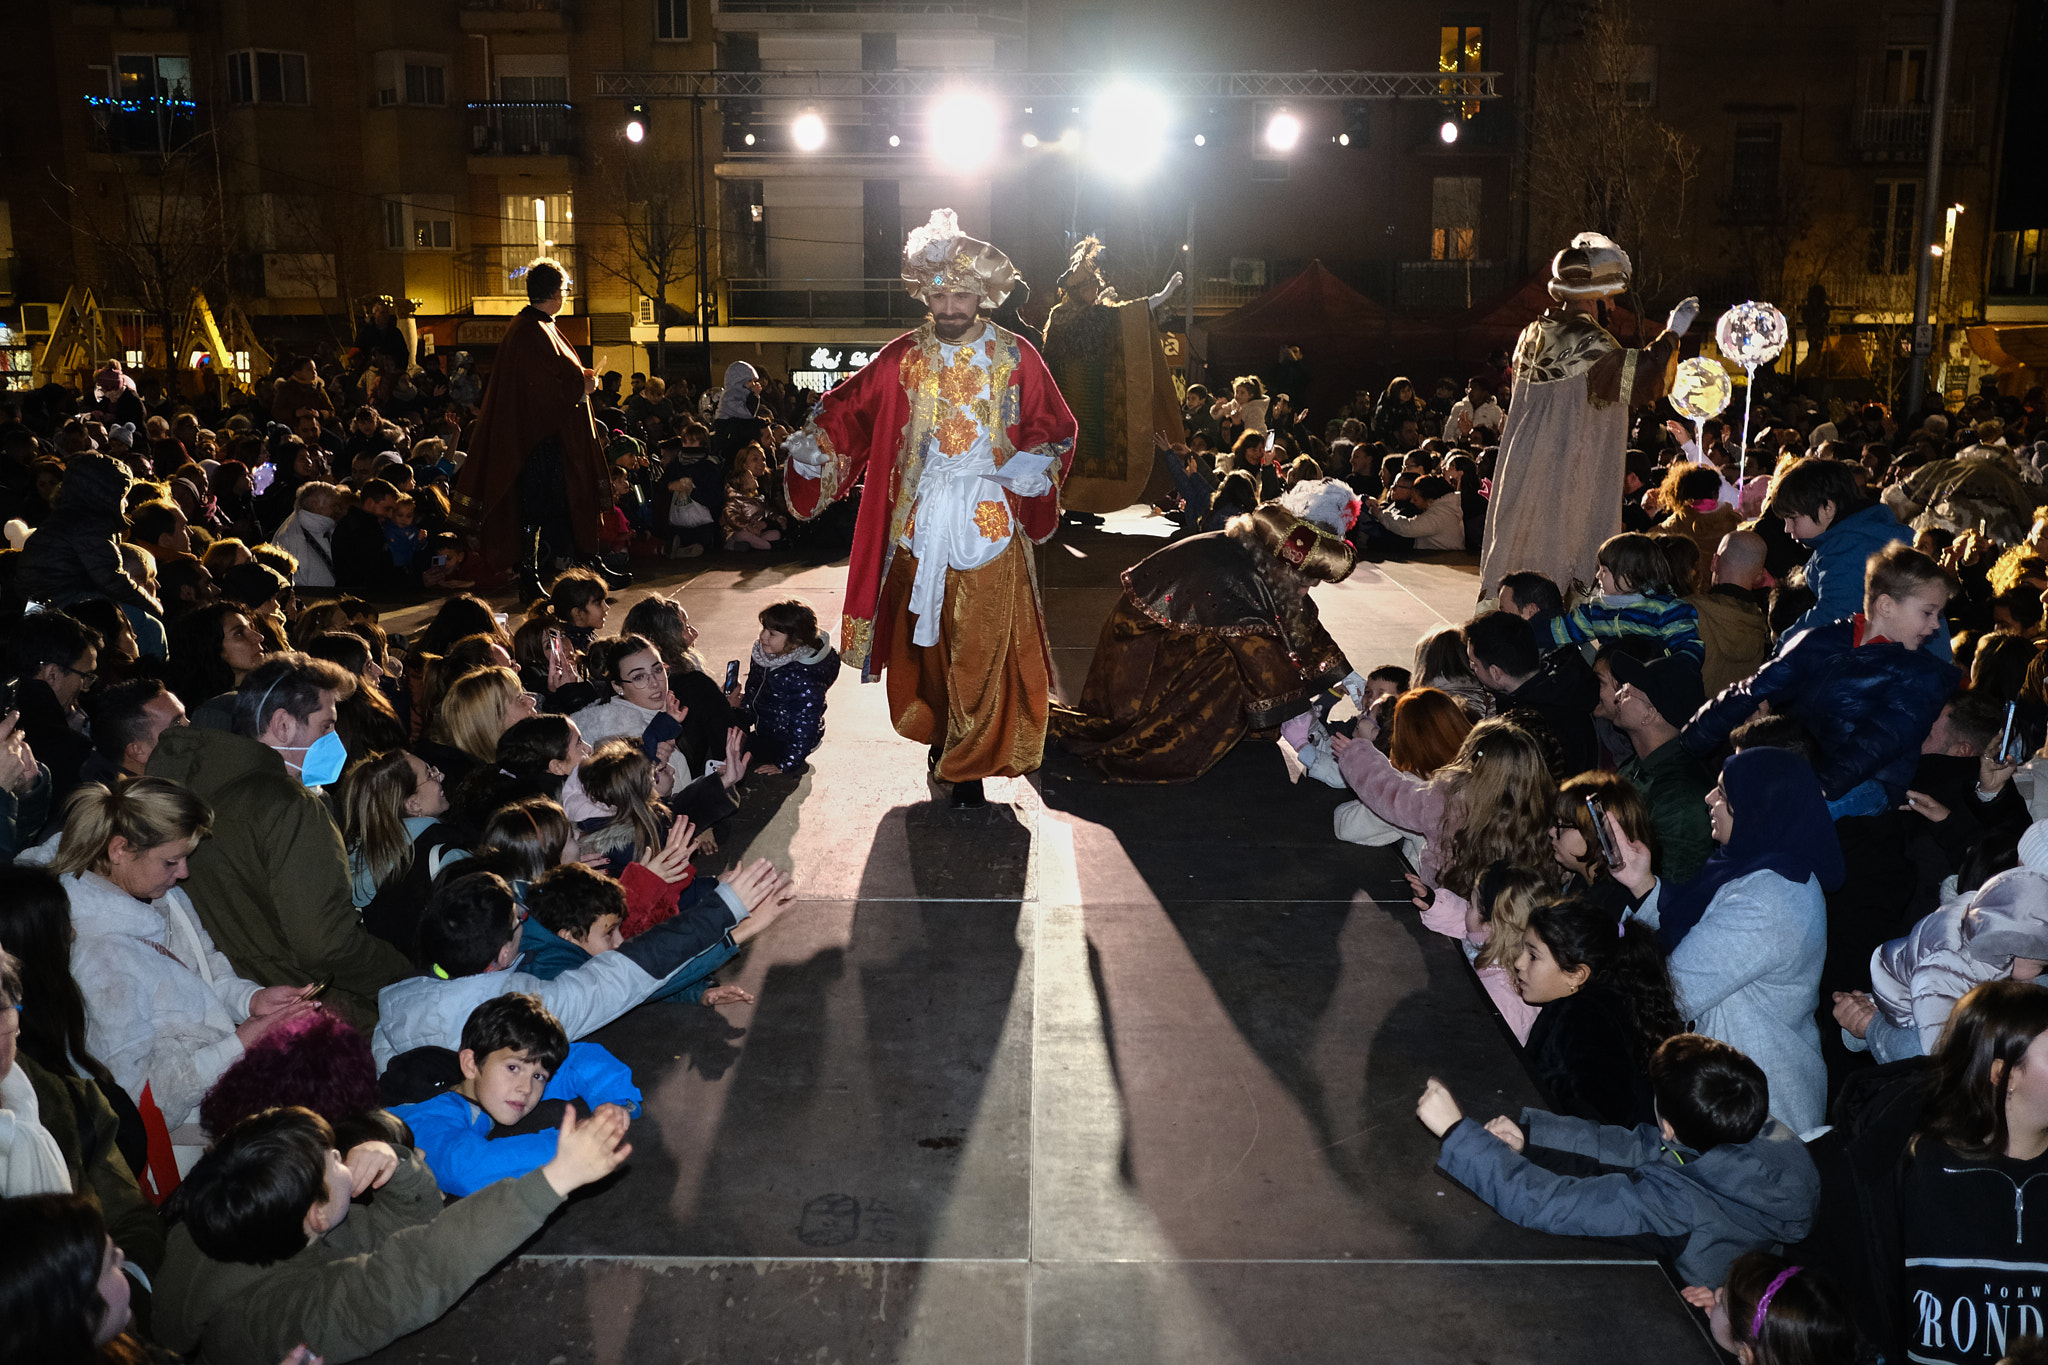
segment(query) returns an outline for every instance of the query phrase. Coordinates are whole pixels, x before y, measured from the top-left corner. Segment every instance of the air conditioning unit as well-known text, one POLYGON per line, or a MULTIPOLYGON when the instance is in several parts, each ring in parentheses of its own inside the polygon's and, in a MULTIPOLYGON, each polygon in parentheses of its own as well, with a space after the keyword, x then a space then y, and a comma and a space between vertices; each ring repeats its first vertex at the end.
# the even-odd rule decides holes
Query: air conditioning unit
POLYGON ((1230 263, 1230 281, 1233 286, 1264 288, 1267 282, 1267 263, 1264 259, 1233 258, 1230 263))
POLYGON ((656 321, 655 310, 655 302, 651 297, 643 295, 639 296, 637 317, 639 326, 654 326, 656 321))

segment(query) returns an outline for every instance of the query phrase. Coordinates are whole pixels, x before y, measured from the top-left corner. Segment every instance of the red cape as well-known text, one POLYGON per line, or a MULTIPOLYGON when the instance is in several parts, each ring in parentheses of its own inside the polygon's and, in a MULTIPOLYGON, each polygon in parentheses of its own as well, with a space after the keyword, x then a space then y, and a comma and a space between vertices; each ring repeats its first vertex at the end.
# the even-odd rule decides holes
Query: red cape
POLYGON ((601 516, 612 502, 604 460, 584 386, 584 365, 548 315, 529 305, 517 315, 505 335, 492 368, 481 411, 469 435, 467 457, 457 476, 454 510, 456 522, 475 537, 488 564, 503 570, 520 558, 517 484, 527 456, 549 436, 560 436, 567 506, 579 554, 598 550, 601 516))
MULTIPOLYGON (((822 479, 806 478, 791 467, 785 480, 790 508, 807 521, 864 479, 867 486, 858 514, 850 560, 841 634, 841 655, 871 681, 887 664, 888 637, 873 630, 888 565, 917 491, 915 481, 904 488, 900 449, 914 416, 912 394, 931 381, 937 344, 929 323, 887 344, 867 366, 823 395, 809 425, 828 464, 822 479)), ((1037 350, 1013 333, 986 322, 997 349, 995 372, 1002 389, 994 455, 999 468, 1017 450, 1054 455, 1053 489, 1032 499, 1006 493, 1016 525, 1036 544, 1050 538, 1059 521, 1059 490, 1073 462, 1076 422, 1037 350)))

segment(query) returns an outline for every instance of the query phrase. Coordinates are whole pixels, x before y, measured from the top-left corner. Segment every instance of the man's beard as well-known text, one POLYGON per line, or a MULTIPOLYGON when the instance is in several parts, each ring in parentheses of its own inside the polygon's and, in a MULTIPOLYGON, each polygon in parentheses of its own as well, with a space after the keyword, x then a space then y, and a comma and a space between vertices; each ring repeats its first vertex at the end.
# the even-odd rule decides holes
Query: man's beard
POLYGON ((975 326, 979 319, 978 313, 971 313, 963 317, 944 316, 934 313, 933 318, 935 335, 941 340, 950 342, 961 338, 975 326))

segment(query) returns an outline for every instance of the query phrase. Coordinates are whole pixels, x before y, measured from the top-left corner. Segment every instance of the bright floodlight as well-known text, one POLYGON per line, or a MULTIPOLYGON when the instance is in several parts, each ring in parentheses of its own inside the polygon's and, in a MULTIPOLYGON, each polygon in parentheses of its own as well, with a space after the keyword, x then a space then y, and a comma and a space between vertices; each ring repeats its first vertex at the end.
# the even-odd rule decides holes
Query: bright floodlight
POLYGON ((1283 110, 1274 114, 1269 120, 1264 133, 1265 142, 1270 149, 1281 152, 1292 151, 1298 143, 1302 132, 1302 121, 1290 112, 1283 110))
POLYGON ((1150 170, 1163 154, 1166 136, 1171 122, 1171 111, 1164 98, 1155 91, 1134 85, 1118 85, 1106 92, 1093 108, 1089 144, 1091 158, 1102 168, 1125 174, 1142 174, 1150 170))
POLYGON ((892 148, 898 148, 901 144, 901 136, 896 134, 891 134, 888 140, 888 145, 892 148))
POLYGON ((791 126, 792 139, 796 147, 802 152, 816 152, 824 146, 827 136, 825 123, 817 112, 807 111, 797 117, 791 126))
POLYGON ((1447 145, 1456 144, 1460 135, 1460 128, 1457 120, 1451 119, 1445 121, 1441 126, 1439 132, 1440 140, 1447 145))
POLYGON ((1040 144, 1040 139, 1033 133, 1028 132, 1022 135, 1021 141, 1023 146, 1027 149, 1036 149, 1040 144))
POLYGON ((995 156, 998 133, 998 113, 986 98, 970 92, 958 91, 943 95, 933 103, 928 113, 928 150, 933 158, 949 170, 966 171, 981 167, 995 156))
POLYGON ((1206 139, 1205 135, 1199 133, 1194 136, 1194 144, 1198 147, 1202 147, 1206 145, 1206 139))
POLYGON ((637 144, 644 140, 645 134, 645 126, 637 117, 628 121, 625 128, 625 135, 628 141, 637 144))

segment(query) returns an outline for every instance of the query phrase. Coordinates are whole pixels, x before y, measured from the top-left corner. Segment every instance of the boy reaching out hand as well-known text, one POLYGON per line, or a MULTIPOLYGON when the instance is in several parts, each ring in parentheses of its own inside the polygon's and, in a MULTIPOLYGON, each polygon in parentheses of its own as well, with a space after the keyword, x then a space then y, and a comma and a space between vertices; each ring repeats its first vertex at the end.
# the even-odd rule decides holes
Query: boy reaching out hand
POLYGON ((274 1365, 301 1344, 330 1360, 356 1360, 438 1319, 489 1270, 538 1230, 571 1192, 609 1176, 631 1154, 624 1111, 610 1107, 579 1123, 573 1110, 564 1114, 552 1159, 517 1179, 500 1181, 443 1210, 441 1192, 419 1152, 373 1141, 340 1153, 328 1122, 303 1107, 267 1110, 235 1124, 197 1163, 174 1196, 175 1226, 156 1286, 154 1324, 159 1341, 199 1365, 274 1365), (353 1201, 374 1188, 379 1197, 358 1208, 353 1201))

